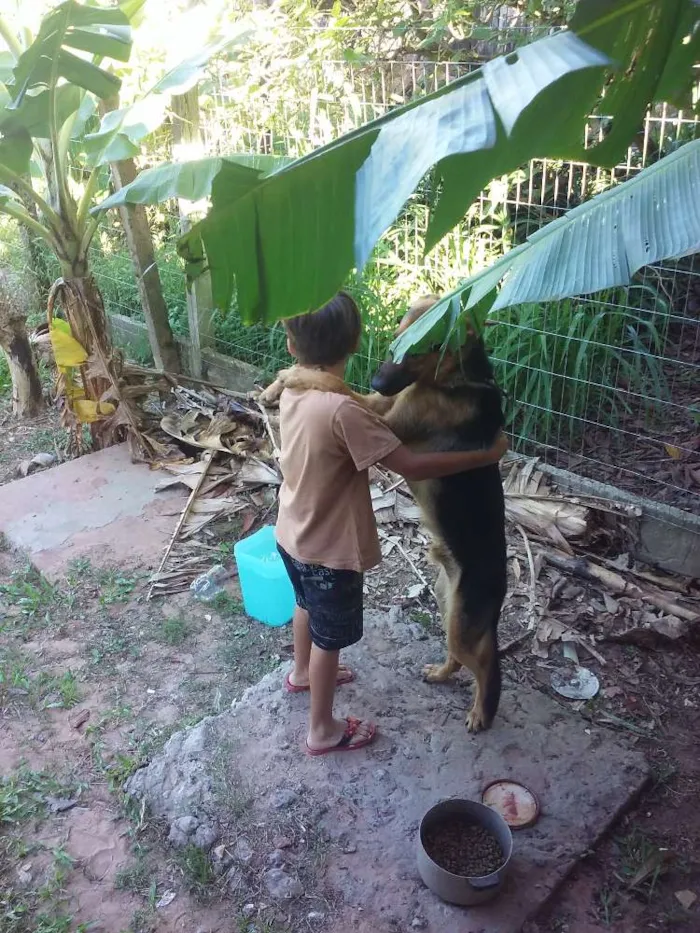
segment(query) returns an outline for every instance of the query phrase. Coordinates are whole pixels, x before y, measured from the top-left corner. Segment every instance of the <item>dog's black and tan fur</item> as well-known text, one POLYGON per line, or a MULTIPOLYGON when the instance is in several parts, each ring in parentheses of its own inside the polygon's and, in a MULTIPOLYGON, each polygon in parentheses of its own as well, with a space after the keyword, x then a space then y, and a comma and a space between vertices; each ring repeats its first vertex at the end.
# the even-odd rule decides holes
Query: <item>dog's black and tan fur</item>
MULTIPOLYGON (((427 666, 423 673, 428 682, 444 682, 463 665, 473 672, 476 682, 474 701, 465 723, 471 732, 490 727, 499 705, 501 682, 496 630, 506 589, 506 552, 503 491, 497 464, 443 478, 409 483, 432 538, 431 558, 439 569, 436 591, 449 652, 443 664, 427 666)), ((371 381, 376 394, 361 396, 354 393, 338 378, 319 370, 296 366, 282 372, 261 398, 264 404, 274 404, 284 387, 347 393, 380 415, 402 442, 419 451, 454 451, 490 447, 504 424, 500 395, 482 340, 471 333, 461 351, 407 356, 401 363, 384 362, 371 381)), ((427 310, 438 300, 432 295, 413 304, 401 323, 400 332, 427 310)))

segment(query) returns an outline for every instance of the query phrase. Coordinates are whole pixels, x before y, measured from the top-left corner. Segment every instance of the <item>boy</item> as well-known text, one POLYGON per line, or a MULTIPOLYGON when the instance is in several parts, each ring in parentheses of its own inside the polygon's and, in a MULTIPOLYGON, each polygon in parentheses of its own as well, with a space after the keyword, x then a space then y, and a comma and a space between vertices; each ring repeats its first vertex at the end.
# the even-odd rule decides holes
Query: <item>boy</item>
MULTIPOLYGON (((489 450, 458 453, 417 453, 407 449, 379 418, 342 392, 286 389, 280 398, 281 464, 283 476, 276 533, 278 548, 294 587, 297 606, 293 617, 294 665, 284 684, 289 692, 311 691, 311 710, 305 750, 311 755, 360 749, 375 739, 376 725, 353 717, 337 720, 332 713, 336 686, 353 681, 353 672, 339 664, 339 651, 359 641, 363 633, 363 573, 380 563, 381 555, 369 489, 368 468, 379 463, 408 479, 421 480, 450 475, 497 462, 508 448, 503 436, 489 450)), ((320 310, 286 321, 287 347, 299 365, 320 369, 342 381, 348 357, 358 349, 362 320, 352 297, 341 292, 320 310)))

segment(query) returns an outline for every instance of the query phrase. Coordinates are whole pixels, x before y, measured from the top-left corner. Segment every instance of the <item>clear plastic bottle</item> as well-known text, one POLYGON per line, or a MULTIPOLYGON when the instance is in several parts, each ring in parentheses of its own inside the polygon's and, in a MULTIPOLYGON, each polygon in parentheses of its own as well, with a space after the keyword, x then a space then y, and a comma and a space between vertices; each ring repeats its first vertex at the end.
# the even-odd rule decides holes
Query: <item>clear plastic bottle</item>
POLYGON ((191 583, 190 588, 195 598, 205 602, 210 602, 218 595, 224 591, 224 584, 229 575, 228 571, 221 565, 217 564, 209 569, 206 573, 200 575, 191 583))

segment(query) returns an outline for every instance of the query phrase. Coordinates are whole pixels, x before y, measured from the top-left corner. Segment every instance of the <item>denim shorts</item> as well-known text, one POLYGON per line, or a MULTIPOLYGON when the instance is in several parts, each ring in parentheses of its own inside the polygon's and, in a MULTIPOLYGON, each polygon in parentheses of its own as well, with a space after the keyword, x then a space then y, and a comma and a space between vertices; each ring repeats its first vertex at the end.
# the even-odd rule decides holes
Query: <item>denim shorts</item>
POLYGON ((308 612, 310 632, 313 644, 324 650, 331 651, 340 650, 358 642, 363 634, 363 574, 357 571, 333 569, 313 564, 306 564, 291 557, 279 544, 278 549, 294 589, 297 605, 308 612))

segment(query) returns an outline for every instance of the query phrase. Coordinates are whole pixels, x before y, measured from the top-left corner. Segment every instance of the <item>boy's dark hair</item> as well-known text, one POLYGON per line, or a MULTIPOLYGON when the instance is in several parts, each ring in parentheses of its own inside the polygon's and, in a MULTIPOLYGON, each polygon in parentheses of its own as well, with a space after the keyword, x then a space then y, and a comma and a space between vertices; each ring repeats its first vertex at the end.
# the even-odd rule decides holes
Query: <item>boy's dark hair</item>
POLYGON ((317 311, 305 314, 285 321, 285 327, 293 342, 298 360, 301 364, 312 365, 331 366, 346 358, 355 351, 361 331, 361 317, 357 306, 351 295, 340 291, 334 298, 317 311))

